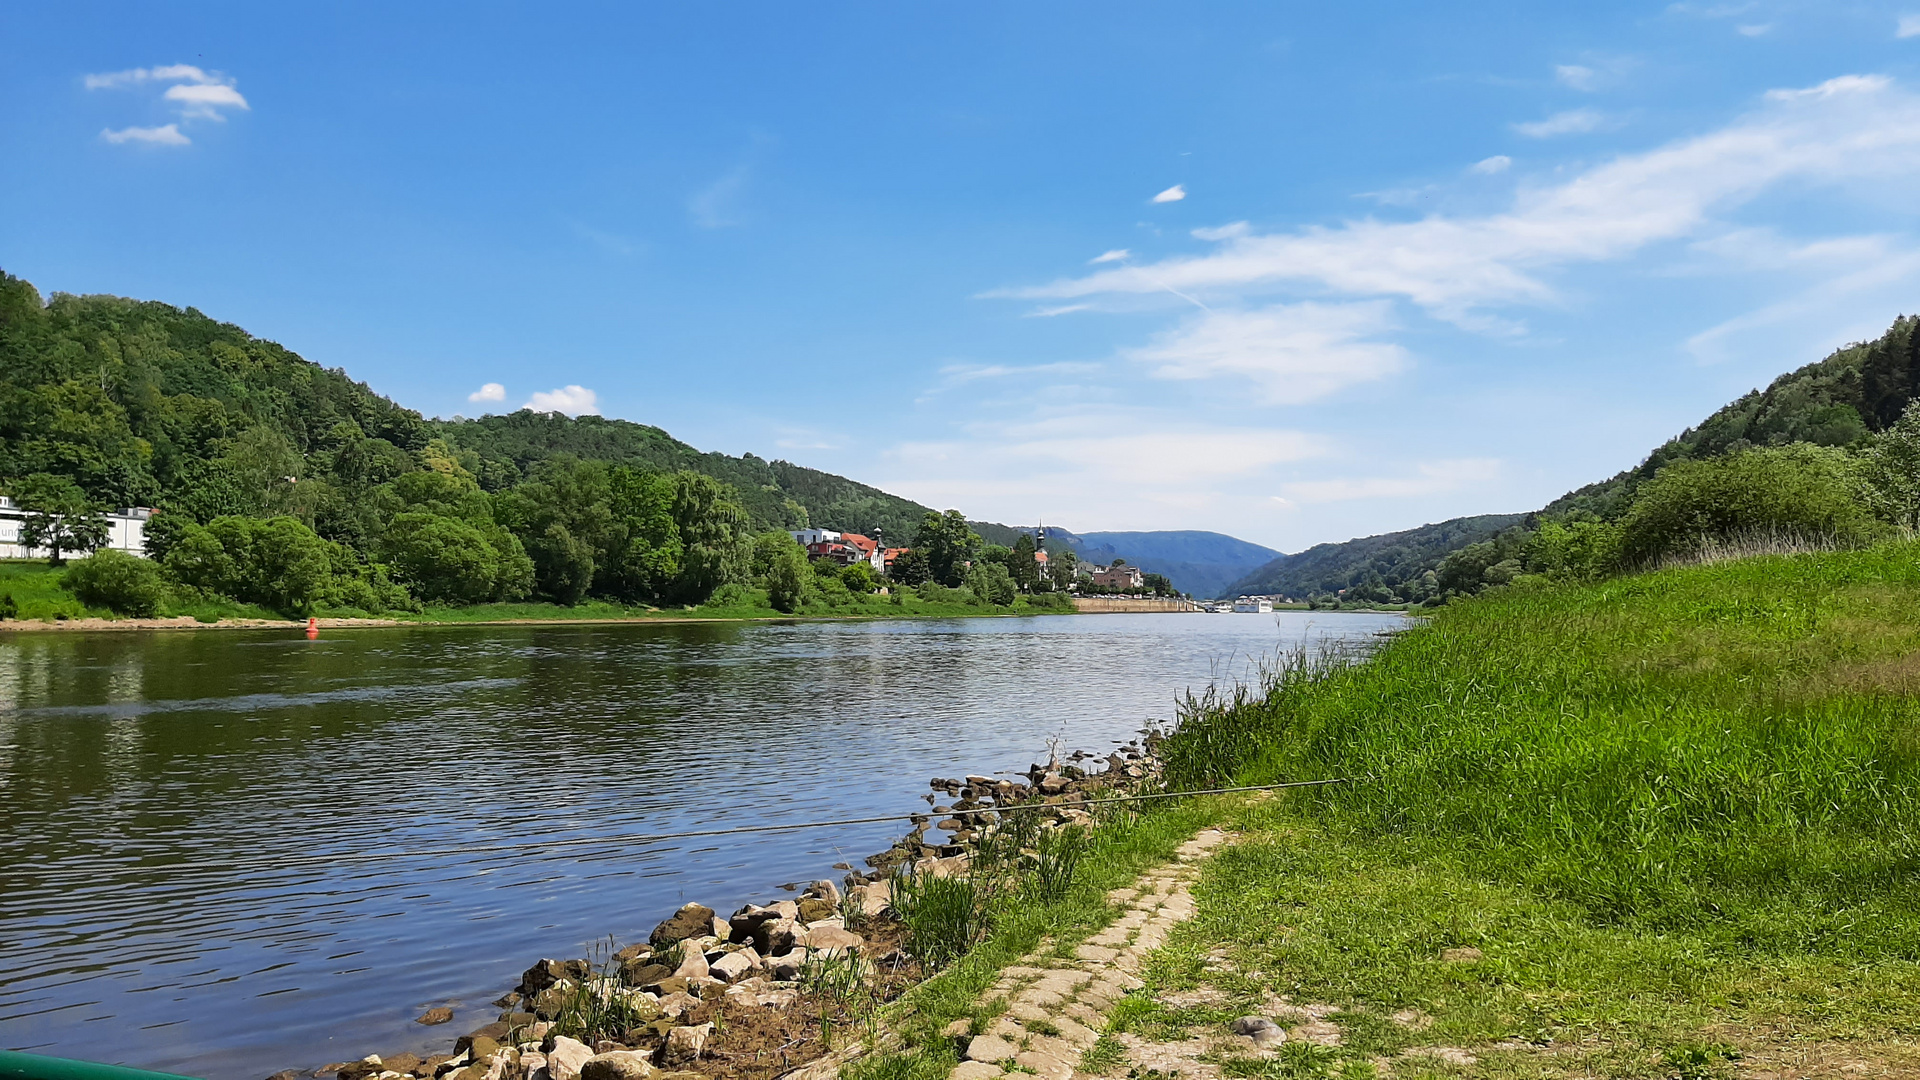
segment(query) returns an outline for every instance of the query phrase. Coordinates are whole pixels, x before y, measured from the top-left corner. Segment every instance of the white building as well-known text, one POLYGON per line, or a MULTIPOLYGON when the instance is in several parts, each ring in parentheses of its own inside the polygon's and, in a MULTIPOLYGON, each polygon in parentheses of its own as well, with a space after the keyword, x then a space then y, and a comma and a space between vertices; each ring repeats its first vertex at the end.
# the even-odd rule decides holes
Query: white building
MULTIPOLYGON (((105 515, 109 530, 104 546, 145 557, 145 528, 154 511, 148 508, 129 508, 105 515)), ((49 558, 51 553, 48 549, 24 547, 20 542, 21 529, 28 514, 5 496, 0 496, 0 558, 49 558)))
POLYGON ((840 532, 824 529, 811 528, 800 530, 790 530, 790 534, 801 546, 810 548, 814 545, 841 541, 842 536, 840 532))

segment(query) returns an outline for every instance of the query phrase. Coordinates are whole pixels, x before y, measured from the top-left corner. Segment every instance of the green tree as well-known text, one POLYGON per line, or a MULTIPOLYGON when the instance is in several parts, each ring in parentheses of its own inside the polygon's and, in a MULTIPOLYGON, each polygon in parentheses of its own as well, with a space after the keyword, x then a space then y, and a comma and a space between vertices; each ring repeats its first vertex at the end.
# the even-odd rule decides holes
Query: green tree
POLYGON ((851 594, 858 596, 870 594, 877 588, 877 581, 869 564, 865 562, 857 562, 842 568, 838 575, 839 580, 851 594))
POLYGON ((753 562, 763 580, 768 591, 769 601, 776 610, 792 613, 805 604, 813 592, 815 575, 811 572, 804 549, 786 532, 768 532, 756 539, 753 550, 753 562))
POLYGON ((389 526, 385 542, 391 564, 414 593, 427 601, 470 603, 522 599, 532 590, 534 567, 516 538, 501 528, 490 532, 465 521, 429 513, 411 512, 397 515, 389 526))
POLYGON ((1621 557, 1627 566, 1638 566, 1693 549, 1708 538, 1729 539, 1756 536, 1849 543, 1865 542, 1876 532, 1858 462, 1840 449, 1803 444, 1780 447, 1756 448, 1714 459, 1675 461, 1642 486, 1621 521, 1621 557))
POLYGON ((1035 559, 1036 545, 1032 535, 1023 533, 1016 540, 1009 554, 1006 565, 1018 589, 1023 592, 1031 593, 1036 591, 1040 581, 1039 566, 1035 559))
POLYGON ((166 584, 159 567, 148 560, 113 549, 103 549, 84 559, 74 562, 61 577, 61 584, 89 606, 106 607, 118 613, 135 617, 152 617, 158 615, 166 595, 166 584))
POLYGON ((594 576, 595 564, 593 547, 573 535, 566 526, 556 521, 548 525, 545 531, 524 545, 534 567, 535 592, 556 604, 575 606, 586 594, 594 576))
POLYGON ((326 597, 333 582, 333 546, 296 519, 285 515, 267 519, 228 515, 201 526, 182 528, 167 554, 164 566, 178 581, 290 614, 305 614, 326 597))
POLYGON ((681 603, 700 604, 721 584, 744 577, 750 548, 746 532, 747 515, 726 486, 708 476, 689 472, 676 474, 672 515, 683 547, 682 561, 668 597, 681 603))
POLYGON ((107 539, 109 528, 104 517, 79 486, 66 477, 37 472, 13 485, 13 498, 26 513, 19 535, 20 544, 28 548, 44 548, 50 552, 50 566, 63 566, 67 552, 90 551, 102 545, 107 539))
POLYGON ((949 587, 959 587, 967 575, 967 563, 973 559, 983 544, 981 538, 971 530, 962 514, 957 510, 950 510, 943 514, 930 512, 923 518, 912 547, 926 553, 929 578, 949 587))
POLYGON ((1907 530, 1920 530, 1920 397, 1908 402, 1898 421, 1870 441, 1864 452, 1864 473, 1871 488, 1875 507, 1884 517, 1907 530))
POLYGON ((931 568, 925 550, 920 548, 910 548, 897 555, 887 571, 890 579, 908 586, 917 586, 931 580, 931 568))
POLYGON ((1015 585, 1004 564, 984 561, 975 564, 968 572, 965 581, 966 588, 979 600, 986 603, 1002 606, 1013 604, 1016 594, 1015 585))

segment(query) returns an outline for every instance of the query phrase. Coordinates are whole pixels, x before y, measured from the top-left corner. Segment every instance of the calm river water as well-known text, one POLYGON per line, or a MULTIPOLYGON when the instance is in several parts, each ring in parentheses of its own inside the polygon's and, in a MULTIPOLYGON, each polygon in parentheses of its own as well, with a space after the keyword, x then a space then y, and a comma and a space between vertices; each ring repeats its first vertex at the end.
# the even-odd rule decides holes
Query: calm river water
POLYGON ((441 1048, 497 1011, 488 1006, 536 957, 584 955, 591 940, 634 941, 688 899, 726 910, 885 848, 906 823, 634 845, 553 842, 914 811, 930 776, 1023 769, 1045 755, 1049 739, 1100 752, 1171 716, 1180 690, 1245 676, 1252 660, 1303 640, 1370 637, 1396 616, 1284 613, 1279 615, 1137 615, 853 623, 440 627, 330 632, 310 642, 300 632, 10 633, 0 644, 0 1046, 235 1080, 377 1052, 441 1048), (455 1023, 428 1030, 410 1022, 426 1007, 453 1005, 455 1023))

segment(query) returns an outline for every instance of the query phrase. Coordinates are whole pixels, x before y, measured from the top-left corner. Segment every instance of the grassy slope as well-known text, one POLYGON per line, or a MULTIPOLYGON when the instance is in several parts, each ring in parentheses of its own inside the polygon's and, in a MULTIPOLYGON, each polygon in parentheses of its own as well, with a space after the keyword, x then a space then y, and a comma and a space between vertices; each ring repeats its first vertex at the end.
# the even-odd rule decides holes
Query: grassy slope
POLYGON ((1294 668, 1268 696, 1198 711, 1177 762, 1199 777, 1367 777, 1359 783, 1276 799, 1243 816, 1251 841, 1214 861, 1201 892, 1202 916, 1153 975, 1153 993, 1207 981, 1229 994, 1219 1009, 1179 1016, 1143 1002, 1127 1023, 1156 1030, 1224 1022, 1271 991, 1339 1007, 1344 1050, 1294 1050, 1282 1074, 1365 1073, 1367 1058, 1413 1045, 1466 1046, 1481 1059, 1468 1067, 1395 1061, 1394 1074, 1697 1076, 1864 1065, 1869 1076, 1920 1069, 1920 600, 1920 544, 1861 552, 1765 559, 1681 569, 1583 587, 1507 591, 1449 609, 1355 668, 1294 668), (1419 1032, 1389 1021, 1390 1013, 1411 1007, 1434 1019, 1419 1032), (1242 974, 1205 971, 1202 958, 1224 948, 1242 974), (1478 947, 1483 959, 1447 962, 1443 950, 1478 947))

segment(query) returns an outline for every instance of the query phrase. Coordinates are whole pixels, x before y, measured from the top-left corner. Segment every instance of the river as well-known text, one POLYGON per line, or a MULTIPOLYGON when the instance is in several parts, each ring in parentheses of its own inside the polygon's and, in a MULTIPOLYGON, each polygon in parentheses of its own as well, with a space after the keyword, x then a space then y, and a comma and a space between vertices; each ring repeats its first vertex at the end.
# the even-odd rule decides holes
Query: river
POLYGON ((1277 615, 1170 614, 914 621, 419 627, 331 631, 310 642, 298 631, 0 633, 0 1046, 233 1080, 380 1052, 442 1048, 498 1011, 489 1006, 536 957, 586 955, 590 941, 636 941, 685 900, 729 910, 885 848, 906 822, 648 843, 596 839, 905 812, 921 807, 929 777, 1026 769, 1056 743, 1101 752, 1170 717, 1180 691, 1247 676, 1253 662, 1299 642, 1370 639, 1398 616, 1285 612, 1277 615), (455 1008, 453 1024, 423 1029, 411 1020, 436 1004, 455 1008))

